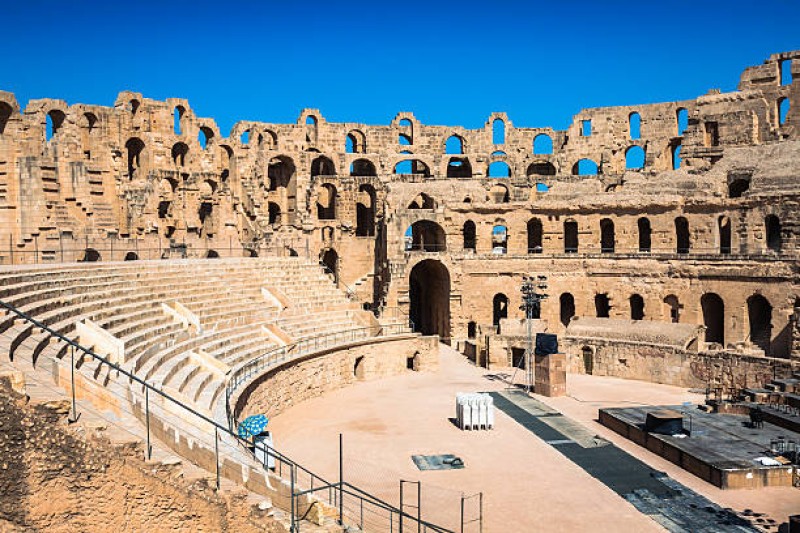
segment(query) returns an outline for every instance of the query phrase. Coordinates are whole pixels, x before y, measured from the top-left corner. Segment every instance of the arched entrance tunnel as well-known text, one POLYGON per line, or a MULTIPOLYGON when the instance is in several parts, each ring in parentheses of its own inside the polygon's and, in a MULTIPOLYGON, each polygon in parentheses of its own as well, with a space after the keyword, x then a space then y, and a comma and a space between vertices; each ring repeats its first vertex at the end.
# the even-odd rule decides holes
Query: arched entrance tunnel
POLYGON ((430 259, 419 262, 411 271, 409 279, 410 317, 414 324, 415 330, 425 335, 439 335, 443 341, 449 341, 450 335, 450 309, 449 305, 450 293, 450 276, 446 267, 440 261, 430 259))

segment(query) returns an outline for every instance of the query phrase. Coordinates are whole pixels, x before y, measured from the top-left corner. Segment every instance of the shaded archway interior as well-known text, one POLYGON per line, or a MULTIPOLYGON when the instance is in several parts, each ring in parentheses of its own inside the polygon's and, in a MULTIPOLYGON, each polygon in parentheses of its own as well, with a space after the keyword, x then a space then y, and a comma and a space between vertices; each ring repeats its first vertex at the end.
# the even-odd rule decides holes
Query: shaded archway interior
POLYGON ((411 271, 409 281, 410 317, 415 326, 415 330, 425 335, 439 335, 442 340, 449 341, 450 335, 450 275, 447 269, 441 262, 429 259, 419 262, 411 271))

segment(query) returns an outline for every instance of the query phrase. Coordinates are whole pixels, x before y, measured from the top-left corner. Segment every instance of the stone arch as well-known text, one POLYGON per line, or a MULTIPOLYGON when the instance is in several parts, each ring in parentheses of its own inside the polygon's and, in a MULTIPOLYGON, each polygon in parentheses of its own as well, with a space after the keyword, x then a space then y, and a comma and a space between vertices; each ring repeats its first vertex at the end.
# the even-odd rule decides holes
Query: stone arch
POLYGON ((139 258, 138 254, 136 252, 130 251, 128 252, 127 252, 124 258, 124 261, 131 261, 138 260, 139 258))
POLYGON ((766 355, 772 355, 772 349, 771 345, 772 337, 772 322, 773 308, 769 301, 763 296, 759 294, 754 294, 747 299, 747 313, 749 325, 749 341, 764 350, 766 355))
POLYGON ((186 157, 189 152, 189 146, 182 142, 176 142, 172 147, 171 151, 171 155, 174 165, 182 167, 186 165, 186 157))
POLYGON ((410 271, 409 280, 410 318, 415 326, 415 330, 425 335, 439 335, 442 340, 449 341, 450 337, 450 274, 445 265, 438 260, 426 259, 416 264, 410 271))
POLYGON ((560 311, 560 321, 563 326, 567 327, 570 321, 576 315, 575 301, 574 297, 571 293, 568 292, 562 293, 559 299, 560 311))
POLYGON ((463 250, 476 250, 477 239, 476 226, 474 222, 468 219, 464 224, 462 229, 463 237, 463 250))
POLYGON ((84 254, 80 262, 97 262, 101 261, 101 255, 96 249, 92 248, 87 248, 84 250, 84 254))
POLYGON ((543 225, 540 219, 536 217, 534 217, 527 222, 527 248, 529 254, 541 254, 543 251, 543 225))
POLYGON ((134 137, 128 140, 125 145, 127 154, 128 178, 132 180, 138 177, 136 172, 142 167, 142 154, 145 148, 144 142, 140 138, 134 137))
POLYGON ((599 168, 598 164, 594 161, 585 157, 584 159, 581 159, 574 164, 572 168, 572 174, 575 175, 585 176, 592 175, 599 175, 599 168))
POLYGON ((374 187, 370 184, 363 184, 359 186, 356 207, 356 236, 375 236, 375 226, 377 195, 374 187))
POLYGON ((414 210, 418 209, 433 210, 437 208, 437 203, 434 198, 423 192, 421 192, 409 203, 408 208, 414 210))
POLYGON ((451 157, 448 162, 446 172, 446 176, 449 178, 468 178, 472 177, 472 168, 468 158, 451 157))
POLYGON ((636 321, 645 319, 645 304, 644 300, 642 296, 638 294, 633 294, 629 297, 630 315, 630 319, 636 321))
POLYGON ((648 253, 651 251, 652 241, 652 230, 650 221, 647 217, 642 217, 637 220, 638 238, 638 249, 640 253, 648 253))
POLYGON ((504 161, 494 161, 489 164, 487 172, 487 176, 491 178, 509 178, 512 176, 510 167, 508 163, 504 161))
POLYGON ((357 159, 353 161, 350 167, 350 175, 356 177, 370 177, 377 176, 376 167, 374 163, 370 160, 361 158, 363 159, 357 159))
POLYGON ((198 133, 198 141, 202 149, 206 150, 214 138, 214 131, 210 127, 206 126, 200 126, 198 133))
POLYGON ((405 159, 397 162, 394 168, 394 175, 402 174, 421 175, 425 177, 430 177, 430 168, 423 160, 411 158, 412 159, 405 159))
POLYGON ((548 134, 540 133, 535 136, 533 142, 533 154, 538 155, 548 155, 553 153, 553 143, 552 139, 548 134))
POLYGON ((337 189, 332 183, 324 183, 317 188, 317 202, 316 200, 317 218, 320 220, 332 220, 337 218, 337 189))
POLYGON ((779 254, 782 248, 782 233, 781 222, 777 216, 772 214, 765 217, 765 222, 766 244, 768 249, 779 254))
POLYGON ((411 224, 411 246, 413 250, 419 250, 427 252, 441 252, 446 250, 446 235, 444 230, 440 225, 433 221, 427 220, 420 220, 411 224))
POLYGON ((667 318, 673 323, 680 323, 680 311, 683 307, 680 303, 678 297, 675 295, 671 294, 664 297, 663 301, 666 307, 667 312, 665 318, 667 318))
POLYGON ((311 177, 322 176, 336 176, 336 171, 335 166, 332 160, 325 156, 318 156, 311 162, 311 177))
POLYGON ((613 220, 609 218, 604 218, 600 220, 601 240, 600 246, 601 250, 601 253, 615 253, 615 228, 613 220))
POLYGON ((448 137, 445 143, 445 154, 455 155, 459 155, 464 154, 465 150, 465 142, 463 138, 456 134, 454 134, 448 137))
POLYGON ((325 267, 326 271, 333 276, 334 283, 338 286, 339 282, 339 256, 336 250, 332 248, 327 248, 329 249, 323 250, 320 256, 320 264, 325 267))
POLYGON ((503 184, 499 183, 495 183, 490 187, 489 192, 489 197, 493 203, 508 203, 510 199, 509 189, 503 184))
POLYGON ((493 309, 492 322, 495 327, 500 328, 500 321, 508 317, 508 313, 509 301, 507 296, 502 293, 496 293, 493 298, 493 309))
POLYGON ((629 170, 642 170, 645 165, 646 157, 645 150, 641 147, 637 145, 633 145, 628 148, 625 153, 626 169, 629 170))
POLYGON ((0 101, 0 135, 3 135, 8 124, 10 120, 13 110, 12 106, 5 102, 0 101))
POLYGON ((595 310, 597 318, 609 318, 611 309, 611 302, 609 297, 607 293, 597 293, 594 298, 595 310))
POLYGON ((544 161, 538 161, 530 164, 527 169, 526 174, 528 177, 535 176, 552 176, 556 175, 556 168, 552 163, 544 161))
POLYGON ((631 112, 629 115, 628 120, 629 138, 632 140, 637 140, 641 138, 641 115, 637 112, 631 112))
POLYGON ((564 253, 577 253, 579 248, 579 240, 578 223, 573 219, 566 219, 563 224, 564 240, 564 253))
POLYGON ((674 222, 676 241, 676 253, 681 254, 689 254, 691 247, 691 240, 688 220, 685 217, 681 216, 675 218, 674 222))
POLYGON ((349 132, 346 137, 345 148, 346 153, 351 153, 362 154, 366 153, 366 137, 364 133, 358 129, 354 129, 349 132))
POLYGON ((59 133, 66 119, 65 113, 59 109, 51 109, 46 115, 45 120, 46 124, 45 133, 46 140, 49 141, 59 133))
POLYGON ((725 255, 730 254, 732 250, 732 245, 731 241, 732 237, 731 232, 731 222, 729 217, 723 215, 717 218, 717 230, 719 249, 718 248, 720 254, 725 255))
POLYGON ((724 347, 725 345, 725 307, 723 299, 717 293, 705 293, 701 298, 701 307, 703 322, 706 328, 705 339, 706 343, 717 343, 724 347))

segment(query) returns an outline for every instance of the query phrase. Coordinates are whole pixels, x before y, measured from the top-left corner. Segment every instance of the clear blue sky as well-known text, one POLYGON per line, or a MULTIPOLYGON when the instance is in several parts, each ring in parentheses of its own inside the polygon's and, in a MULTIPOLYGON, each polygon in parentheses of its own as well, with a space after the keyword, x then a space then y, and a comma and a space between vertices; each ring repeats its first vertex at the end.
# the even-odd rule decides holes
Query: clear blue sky
POLYGON ((176 2, 58 1, 23 0, 5 3, 2 14, 3 63, 0 72, 0 89, 14 92, 23 107, 30 98, 53 97, 76 103, 111 105, 120 90, 131 89, 152 98, 185 97, 199 115, 214 117, 225 136, 238 119, 293 123, 303 107, 318 107, 328 120, 387 124, 398 111, 411 111, 425 123, 480 127, 491 111, 506 111, 515 125, 566 127, 572 115, 584 107, 646 103, 696 97, 711 88, 735 89, 740 71, 775 52, 800 48, 800 3, 795 0, 675 0, 671 2, 598 0, 588 1, 465 1, 448 3, 408 0, 388 3, 347 1, 176 2))

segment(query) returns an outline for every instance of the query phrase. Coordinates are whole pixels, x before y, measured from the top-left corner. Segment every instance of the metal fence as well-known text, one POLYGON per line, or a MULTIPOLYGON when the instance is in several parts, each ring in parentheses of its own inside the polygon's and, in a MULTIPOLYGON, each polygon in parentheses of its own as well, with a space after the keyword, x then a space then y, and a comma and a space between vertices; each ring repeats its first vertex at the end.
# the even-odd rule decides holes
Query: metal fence
MULTIPOLYGON (((111 399, 121 406, 131 406, 124 413, 141 421, 143 426, 146 460, 151 458, 153 441, 160 436, 157 427, 159 420, 166 427, 166 420, 178 414, 182 438, 208 446, 213 452, 212 463, 199 465, 214 472, 218 489, 226 461, 247 465, 262 464, 254 458, 255 440, 242 438, 228 426, 221 424, 104 357, 70 339, 0 299, 0 306, 10 313, 8 320, 23 324, 21 330, 14 325, 0 329, 0 335, 10 339, 9 355, 15 363, 26 363, 35 368, 37 348, 44 344, 57 348, 58 358, 68 358, 71 405, 69 419, 76 421, 80 416, 79 403, 75 388, 81 388, 81 398, 94 398, 98 404, 107 405, 111 399), (95 375, 105 371, 128 381, 123 390, 112 387, 116 381, 100 384, 87 376, 85 385, 77 384, 76 373, 83 379, 82 367, 90 363, 96 364, 95 375), (18 349, 33 339, 34 330, 46 333, 45 341, 35 340, 36 346, 29 346, 31 356, 27 360, 18 349), (89 385, 96 386, 98 392, 93 392, 89 385)), ((401 510, 347 483, 332 483, 311 471, 270 446, 260 443, 267 455, 275 461, 274 471, 263 466, 266 475, 276 475, 290 483, 291 532, 299 532, 303 509, 309 509, 308 496, 313 495, 320 501, 340 508, 339 520, 344 524, 356 525, 360 518, 352 509, 376 513, 389 517, 386 528, 369 529, 373 531, 401 531, 393 527, 401 510)), ((353 341, 346 334, 342 337, 331 336, 327 341, 306 339, 302 342, 308 353, 316 347, 334 347, 334 339, 344 343, 353 341)), ((404 516, 406 523, 419 525, 419 530, 440 533, 456 533, 426 522, 420 517, 404 516)), ((99 409, 94 409, 97 415, 107 419, 99 409)), ((92 409, 81 402, 81 409, 92 409)))

